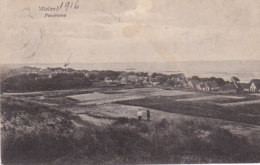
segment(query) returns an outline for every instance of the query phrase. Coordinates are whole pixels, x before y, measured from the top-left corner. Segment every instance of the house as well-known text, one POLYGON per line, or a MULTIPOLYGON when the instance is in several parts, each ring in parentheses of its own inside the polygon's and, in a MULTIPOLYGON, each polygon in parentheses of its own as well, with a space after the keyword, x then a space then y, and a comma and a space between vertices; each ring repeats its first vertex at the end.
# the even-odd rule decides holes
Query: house
POLYGON ((200 84, 196 84, 196 88, 199 90, 204 91, 206 91, 206 87, 204 83, 198 83, 200 84))
POLYGON ((244 91, 249 91, 250 87, 250 84, 248 83, 240 83, 240 84, 244 91))
POLYGON ((151 82, 152 86, 156 86, 160 84, 160 82, 151 82))
POLYGON ((205 83, 202 83, 201 87, 202 91, 206 91, 206 87, 205 83))
POLYGON ((188 88, 188 81, 185 79, 183 79, 177 82, 180 86, 181 87, 188 88))
POLYGON ((204 83, 205 85, 205 91, 215 91, 220 89, 220 88, 216 81, 209 81, 204 83))
POLYGON ((109 77, 105 77, 104 81, 108 83, 111 83, 112 81, 113 80, 109 77))
POLYGON ((151 78, 151 82, 160 82, 155 78, 151 78))
POLYGON ((42 95, 40 96, 36 96, 35 98, 39 100, 44 100, 45 98, 46 97, 42 95))
POLYGON ((127 77, 121 77, 120 81, 122 85, 123 84, 126 85, 127 83, 127 77))
POLYGON ((35 79, 33 80, 41 80, 48 79, 52 79, 53 75, 51 74, 39 74, 33 78, 35 79))
POLYGON ((89 73, 85 73, 85 77, 88 78, 90 76, 89 73))
POLYGON ((63 71, 58 69, 58 70, 53 71, 55 72, 55 74, 63 73, 63 71))
POLYGON ((201 90, 202 90, 202 85, 201 87, 202 83, 198 83, 200 84, 196 84, 196 89, 201 90))
POLYGON ((150 86, 151 88, 152 82, 150 77, 144 77, 144 81, 143 79, 142 84, 146 86, 150 86))
POLYGON ((160 84, 160 81, 156 78, 152 78, 151 77, 150 82, 152 85, 152 86, 156 86, 160 84))
POLYGON ((181 80, 185 79, 185 75, 182 73, 178 73, 180 74, 171 74, 169 78, 170 80, 181 81, 181 80))
POLYGON ((134 75, 129 75, 127 79, 129 82, 137 82, 138 80, 138 76, 134 75))
POLYGON ((177 82, 174 86, 174 88, 182 88, 183 87, 182 84, 178 83, 177 82))
POLYGON ((209 81, 209 78, 200 78, 201 83, 202 82, 206 82, 209 81))
POLYGON ((157 81, 162 81, 163 80, 163 76, 157 76, 155 77, 157 81))
POLYGON ((48 77, 50 80, 52 78, 52 74, 49 74, 48 77))
POLYGON ((251 83, 249 90, 251 92, 260 92, 260 79, 254 79, 250 81, 250 85, 251 83))
POLYGON ((145 79, 141 82, 144 84, 148 84, 150 82, 146 79, 145 79))
POLYGON ((138 79, 138 81, 142 81, 146 78, 143 76, 139 76, 138 79))
POLYGON ((194 80, 192 79, 188 81, 188 87, 194 89, 198 88, 196 86, 196 85, 201 83, 200 82, 199 80, 194 80))

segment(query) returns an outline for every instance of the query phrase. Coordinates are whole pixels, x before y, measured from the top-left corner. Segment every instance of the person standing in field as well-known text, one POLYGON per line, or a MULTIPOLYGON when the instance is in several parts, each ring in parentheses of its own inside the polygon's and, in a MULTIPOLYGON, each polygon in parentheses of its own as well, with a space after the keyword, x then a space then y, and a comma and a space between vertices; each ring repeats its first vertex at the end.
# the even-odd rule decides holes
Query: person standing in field
POLYGON ((140 108, 137 113, 138 119, 140 122, 142 118, 142 110, 140 108))
POLYGON ((147 120, 149 123, 150 119, 150 110, 147 110, 147 120))

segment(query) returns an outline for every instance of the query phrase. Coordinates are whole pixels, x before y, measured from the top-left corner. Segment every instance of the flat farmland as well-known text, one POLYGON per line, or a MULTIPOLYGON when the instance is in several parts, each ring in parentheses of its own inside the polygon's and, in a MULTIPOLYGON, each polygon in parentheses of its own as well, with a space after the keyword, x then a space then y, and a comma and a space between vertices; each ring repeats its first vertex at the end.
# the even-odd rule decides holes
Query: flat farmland
MULTIPOLYGON (((102 109, 106 109, 107 104, 115 103, 123 105, 127 105, 140 107, 153 109, 166 112, 175 113, 194 116, 199 117, 204 117, 245 123, 249 124, 253 124, 260 125, 260 114, 259 110, 260 104, 258 96, 246 95, 214 95, 209 93, 205 93, 193 91, 170 90, 166 90, 155 88, 140 88, 136 89, 127 89, 111 91, 112 92, 106 91, 102 92, 102 91, 91 93, 71 95, 66 97, 77 101, 77 106, 82 107, 86 107, 89 109, 95 109, 95 106, 104 105, 102 109)), ((113 116, 116 117, 120 117, 124 112, 113 113, 113 115, 109 115, 109 109, 104 113, 109 117, 113 116)), ((124 109, 122 106, 118 109, 124 109)))
POLYGON ((105 93, 100 92, 88 93, 87 94, 71 95, 66 97, 74 99, 80 102, 79 105, 97 105, 115 102, 121 101, 134 100, 142 99, 147 98, 154 96, 178 96, 189 95, 194 94, 194 92, 184 91, 180 91, 166 90, 155 88, 142 88, 138 89, 131 89, 119 90, 112 92, 103 92, 105 93))
MULTIPOLYGON (((75 91, 71 90, 61 95, 56 91, 45 93, 36 93, 40 95, 36 97, 23 97, 26 99, 43 102, 49 104, 59 106, 66 108, 72 108, 79 107, 91 109, 96 106, 103 105, 104 110, 107 104, 115 103, 123 105, 128 105, 153 109, 166 112, 175 113, 200 117, 206 117, 246 123, 251 124, 260 124, 260 117, 259 106, 260 108, 259 96, 255 95, 213 95, 213 94, 196 91, 176 90, 166 90, 155 88, 138 88, 134 89, 120 89, 116 90, 110 89, 103 90, 99 89, 82 91, 75 91), (45 99, 40 99, 41 94, 45 99)), ((113 115, 117 115, 122 112, 113 114, 113 115)))
POLYGON ((227 96, 203 96, 203 100, 200 93, 198 97, 195 93, 195 95, 179 96, 173 97, 165 96, 161 96, 146 98, 145 99, 133 100, 117 102, 119 104, 138 106, 143 107, 155 109, 167 112, 177 113, 182 114, 202 117, 206 117, 226 120, 251 124, 260 125, 260 113, 259 109, 260 105, 257 101, 252 101, 251 104, 241 104, 238 106, 223 106, 222 103, 213 102, 219 99, 223 99, 226 101, 231 102, 235 100, 246 99, 241 97, 233 97, 227 98, 227 96))

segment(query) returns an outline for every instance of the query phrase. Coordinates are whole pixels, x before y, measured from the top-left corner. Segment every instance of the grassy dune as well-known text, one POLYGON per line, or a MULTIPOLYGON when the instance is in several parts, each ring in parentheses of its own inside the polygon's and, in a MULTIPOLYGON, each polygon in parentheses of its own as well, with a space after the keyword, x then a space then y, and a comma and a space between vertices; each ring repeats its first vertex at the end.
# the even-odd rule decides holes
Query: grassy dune
POLYGON ((234 135, 226 130, 205 122, 192 120, 185 120, 177 123, 164 119, 154 122, 138 122, 134 119, 119 117, 110 125, 102 126, 95 126, 83 121, 69 112, 62 109, 49 107, 49 106, 15 100, 7 97, 1 99, 2 108, 1 115, 3 123, 2 132, 2 159, 4 164, 43 164, 103 164, 146 163, 203 163, 260 162, 259 153, 259 144, 253 144, 249 143, 247 138, 234 135))

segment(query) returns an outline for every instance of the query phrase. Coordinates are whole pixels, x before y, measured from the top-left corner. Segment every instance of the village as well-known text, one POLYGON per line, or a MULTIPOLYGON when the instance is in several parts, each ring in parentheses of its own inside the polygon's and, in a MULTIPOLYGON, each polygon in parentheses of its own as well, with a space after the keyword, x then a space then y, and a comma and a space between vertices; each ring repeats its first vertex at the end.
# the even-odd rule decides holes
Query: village
POLYGON ((239 78, 235 77, 231 77, 230 81, 225 81, 224 79, 220 78, 213 77, 207 78, 200 77, 195 75, 191 77, 186 77, 183 73, 171 74, 152 73, 150 74, 142 72, 136 72, 114 71, 109 70, 107 71, 98 71, 76 70, 69 68, 50 68, 44 69, 33 67, 24 67, 22 68, 14 69, 7 73, 1 75, 2 79, 2 92, 11 92, 14 90, 19 91, 19 87, 25 87, 21 84, 17 87, 13 88, 11 84, 12 79, 17 78, 16 83, 24 83, 31 84, 31 85, 28 89, 24 89, 23 88, 24 92, 37 91, 37 85, 40 86, 41 82, 49 82, 49 86, 46 86, 46 89, 39 89, 42 90, 51 90, 62 89, 61 84, 60 88, 56 88, 54 83, 68 83, 68 86, 63 87, 67 89, 75 87, 86 87, 90 88, 93 87, 125 87, 130 88, 153 87, 161 88, 166 89, 176 89, 195 90, 205 92, 212 92, 216 94, 235 93, 250 92, 254 93, 260 92, 260 79, 253 79, 247 83, 240 83, 239 78), (37 83, 36 87, 32 88, 34 83, 37 83), (73 81, 77 82, 73 87, 73 81), (82 82, 77 86, 77 83, 82 82), (23 80, 19 81, 19 78, 23 80))

